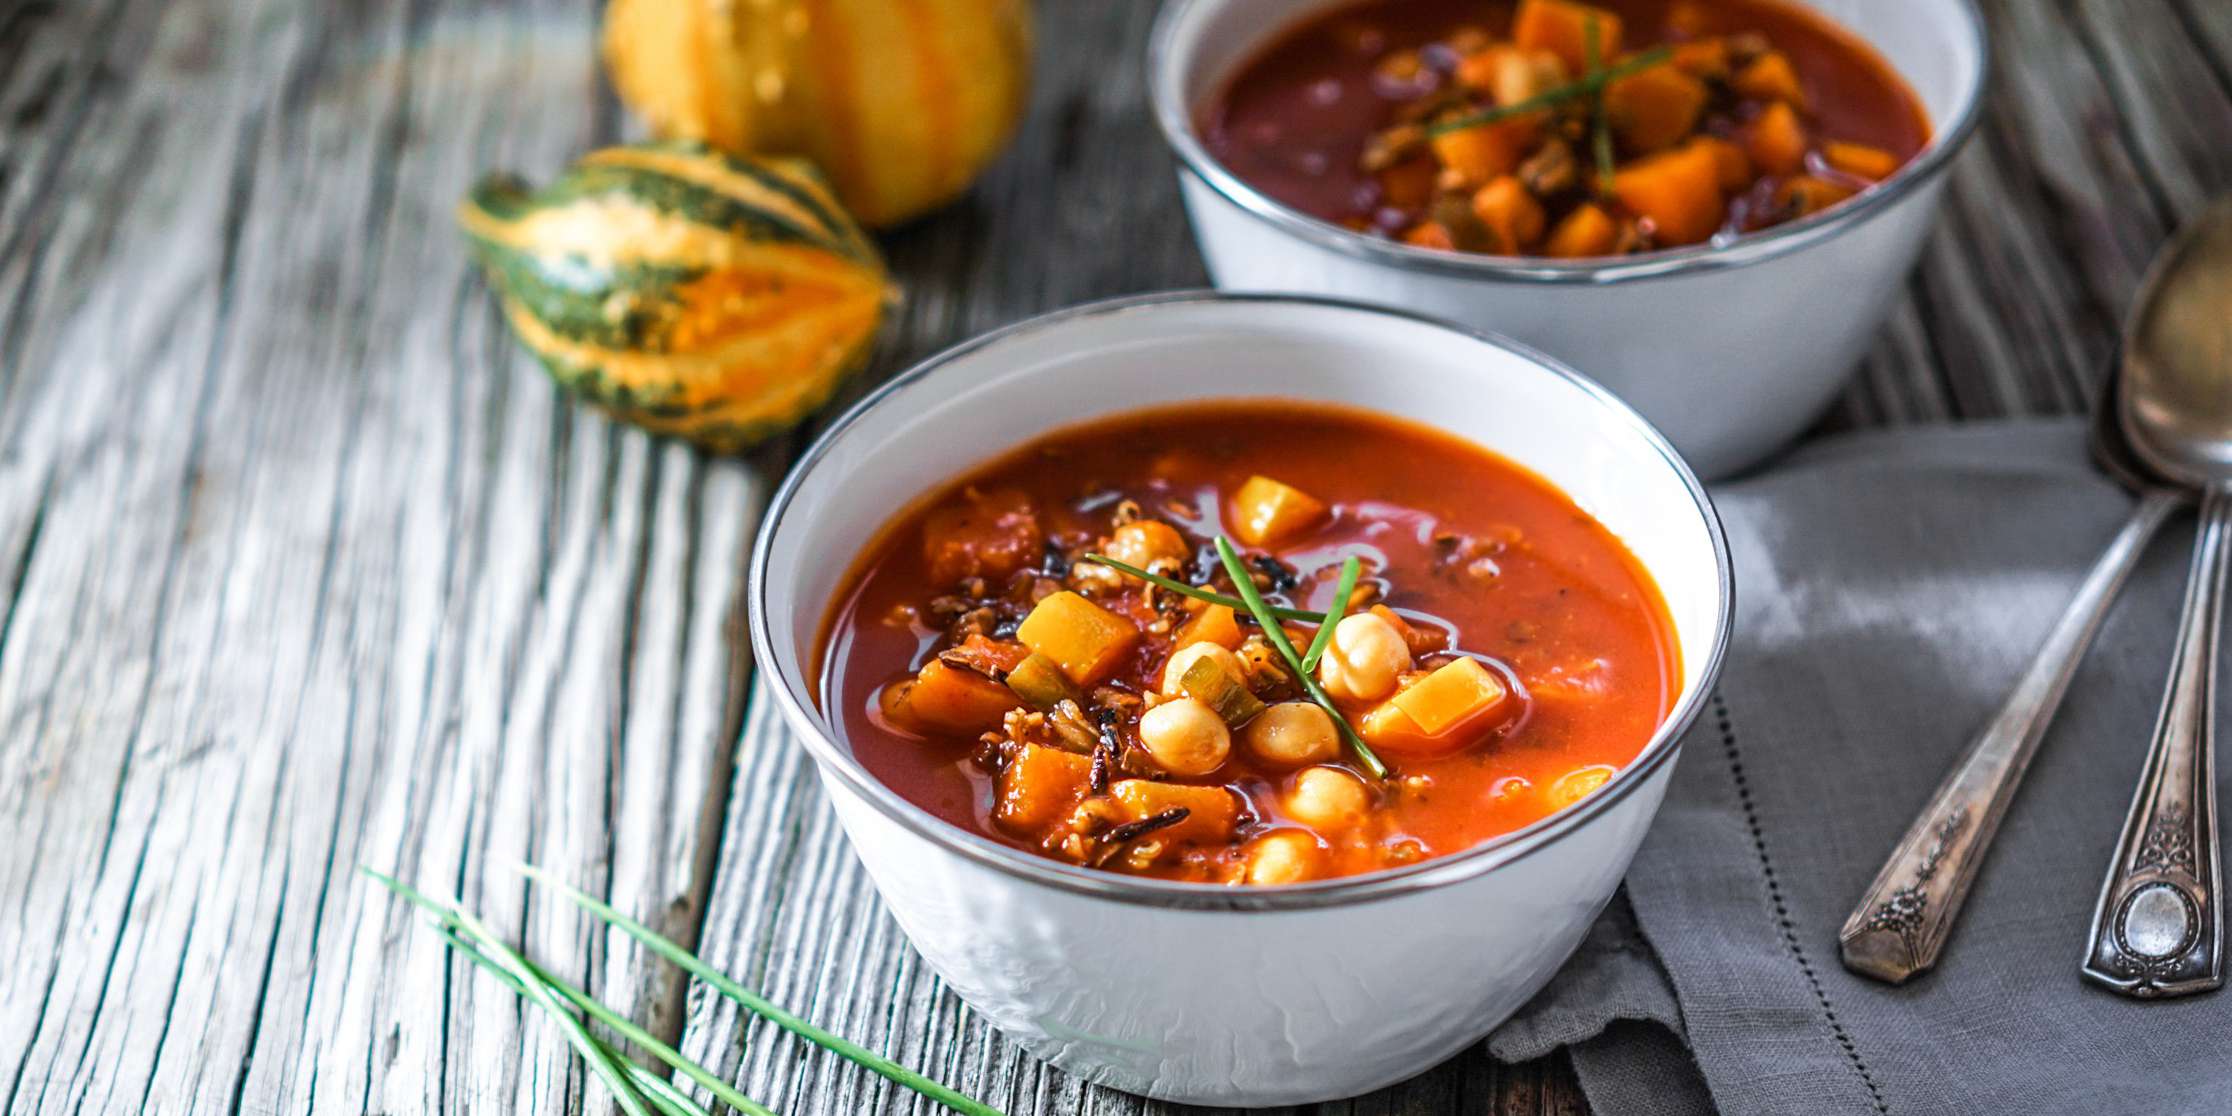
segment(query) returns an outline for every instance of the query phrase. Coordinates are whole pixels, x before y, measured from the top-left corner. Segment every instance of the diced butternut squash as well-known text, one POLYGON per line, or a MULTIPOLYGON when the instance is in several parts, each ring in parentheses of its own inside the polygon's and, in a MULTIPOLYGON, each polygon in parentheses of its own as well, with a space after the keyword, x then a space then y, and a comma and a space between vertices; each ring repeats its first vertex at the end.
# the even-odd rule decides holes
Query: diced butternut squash
POLYGON ((1593 20, 1597 26, 1597 57, 1600 64, 1607 64, 1620 53, 1622 27, 1620 18, 1608 10, 1570 0, 1521 0, 1514 21, 1512 36, 1514 44, 1523 49, 1542 49, 1557 54, 1573 73, 1583 72, 1586 62, 1587 25, 1593 20))
POLYGON ((1328 513, 1327 505, 1299 489, 1261 475, 1252 475, 1244 482, 1234 497, 1234 533, 1247 545, 1257 547, 1267 546, 1317 524, 1328 513))
POLYGON ((914 680, 902 683, 888 696, 885 710, 904 726, 918 731, 955 734, 974 734, 997 728, 1007 712, 1024 704, 1006 686, 973 672, 934 659, 923 667, 914 680))
POLYGON ((1838 141, 1827 141, 1822 144, 1823 159, 1833 168, 1846 174, 1872 182, 1879 181, 1892 175, 1899 166, 1899 158, 1888 151, 1868 145, 1838 141))
POLYGON ((1655 152, 1674 146, 1692 133, 1709 96, 1705 82, 1672 64, 1654 66, 1610 83, 1605 90, 1605 109, 1610 127, 1625 150, 1640 154, 1655 152))
POLYGON ((1667 247, 1707 241, 1721 226, 1726 212, 1718 162, 1711 151, 1699 146, 1691 145, 1636 160, 1615 173, 1614 194, 1629 211, 1654 223, 1658 243, 1667 247))
POLYGON ((1433 151, 1444 167, 1457 173, 1466 183, 1479 184, 1512 172, 1528 154, 1539 137, 1540 123, 1532 117, 1522 116, 1440 134, 1430 140, 1433 151))
POLYGON ((1516 48, 1507 43, 1497 43, 1460 58, 1453 74, 1458 83, 1476 92, 1493 93, 1501 66, 1506 58, 1517 54, 1516 48))
POLYGON ((1691 142, 1709 151, 1715 157, 1719 183, 1724 192, 1734 192, 1745 188, 1753 179, 1751 159, 1743 147, 1730 140, 1716 136, 1701 136, 1691 142))
POLYGON ((1505 175, 1494 179, 1477 191, 1472 199, 1471 208, 1493 239, 1492 249, 1500 254, 1515 255, 1532 251, 1544 232, 1545 215, 1541 205, 1516 176, 1505 175))
POLYGON ((1783 181, 1777 185, 1774 196, 1775 204, 1793 218, 1806 216, 1834 205, 1852 196, 1855 191, 1845 186, 1809 175, 1800 175, 1783 181))
POLYGON ((1404 209, 1415 209, 1423 206, 1431 199, 1438 170, 1437 163, 1421 154, 1379 172, 1382 200, 1388 205, 1404 209))
POLYGON ((1592 203, 1583 203, 1561 220, 1551 233, 1543 253, 1552 258, 1584 258, 1611 254, 1617 236, 1616 224, 1602 208, 1592 203))
POLYGON ((1050 747, 1027 744, 1009 762, 999 778, 995 817, 1002 826, 1027 837, 1068 817, 1089 791, 1091 762, 1087 757, 1050 747))
POLYGON ((1727 40, 1716 37, 1676 44, 1672 48, 1672 64, 1688 74, 1700 78, 1716 78, 1728 75, 1729 55, 1727 40))
POLYGON ((1473 659, 1457 659, 1409 685, 1384 702, 1368 710, 1355 724, 1359 733, 1373 748, 1393 754, 1420 758, 1452 752, 1473 742, 1474 736, 1506 708, 1510 693, 1499 678, 1473 659))
POLYGON ((1179 628, 1174 638, 1173 650, 1195 643, 1211 643, 1236 651, 1245 640, 1245 634, 1238 623, 1236 611, 1231 606, 1212 604, 1204 607, 1179 628))
POLYGON ((1402 237, 1403 242, 1412 246, 1447 251, 1455 250, 1455 243, 1447 227, 1436 221, 1427 220, 1406 231, 1402 237))
POLYGON ((1750 62, 1731 79, 1731 86, 1744 97, 1781 102, 1803 110, 1806 106, 1806 99, 1796 71, 1787 56, 1781 52, 1770 50, 1750 62))
POLYGON ((1768 106, 1749 126, 1746 133, 1746 152, 1760 172, 1778 176, 1798 173, 1803 167, 1809 140, 1805 127, 1792 107, 1788 103, 1778 102, 1768 106))
POLYGON ((1155 831, 1156 836, 1173 844, 1214 844, 1230 841, 1237 823, 1238 804, 1232 792, 1220 786, 1197 786, 1140 779, 1123 779, 1113 784, 1109 792, 1122 808, 1128 821, 1142 820, 1177 808, 1187 809, 1187 817, 1177 824, 1155 831))
POLYGON ((1105 678, 1137 641, 1139 631, 1130 620, 1106 610, 1074 592, 1061 590, 1040 601, 1017 629, 1017 638, 1034 652, 1051 658, 1076 685, 1090 687, 1105 678))
POLYGON ((1490 712, 1508 696, 1509 690, 1500 679, 1475 659, 1458 657, 1388 699, 1429 734, 1440 735, 1459 725, 1490 712))
POLYGON ((931 579, 942 587, 973 576, 1001 580, 1041 558, 1044 536, 1028 495, 1014 490, 977 491, 972 488, 955 501, 932 511, 924 519, 924 543, 931 579))

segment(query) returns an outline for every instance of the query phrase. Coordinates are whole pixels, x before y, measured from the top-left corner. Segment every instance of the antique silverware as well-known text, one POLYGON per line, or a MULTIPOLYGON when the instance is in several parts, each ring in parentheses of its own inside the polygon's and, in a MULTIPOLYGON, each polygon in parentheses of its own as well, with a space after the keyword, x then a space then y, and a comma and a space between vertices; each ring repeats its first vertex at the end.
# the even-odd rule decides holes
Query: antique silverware
MULTIPOLYGON (((2121 367, 2112 373, 2093 416, 2092 450, 2101 468, 2140 495, 2139 503, 2085 579, 1997 713, 1977 736, 1896 845, 1839 933, 1842 963, 1857 973, 1898 984, 1934 966, 2001 820, 2081 660, 2125 579, 2157 530, 2189 494, 2160 480, 2126 443, 2121 367)), ((2150 282, 2132 308, 2121 366, 2133 358, 2142 326, 2154 319, 2169 287, 2150 282)), ((2162 251, 2163 262, 2175 257, 2183 237, 2162 251)))
POLYGON ((2126 338, 2117 412, 2132 453, 2155 474, 2202 491, 2202 511, 2168 679, 2145 769, 2096 903, 2090 940, 2081 969, 2087 978, 2126 995, 2149 998, 2211 991, 2223 983, 2223 936, 2220 859, 2213 770, 2216 657, 2232 523, 2232 198, 2225 198, 2181 230, 2151 269, 2126 338))

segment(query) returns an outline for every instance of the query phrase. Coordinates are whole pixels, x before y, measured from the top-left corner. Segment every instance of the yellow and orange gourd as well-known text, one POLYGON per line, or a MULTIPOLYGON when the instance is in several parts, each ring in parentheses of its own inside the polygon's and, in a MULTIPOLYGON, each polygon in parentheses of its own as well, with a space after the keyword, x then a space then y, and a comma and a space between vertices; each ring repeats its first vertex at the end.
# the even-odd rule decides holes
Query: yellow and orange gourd
POLYGON ((459 218, 516 334, 558 382, 616 417, 720 451, 734 451, 796 424, 865 361, 892 294, 876 249, 838 206, 816 171, 799 159, 743 159, 694 142, 668 142, 597 150, 539 191, 513 176, 497 174, 478 185, 459 209, 459 218))
POLYGON ((845 207, 867 225, 882 228, 916 216, 959 196, 1003 148, 1022 114, 1030 76, 1030 18, 1023 0, 614 0, 605 16, 604 51, 618 94, 662 136, 701 139, 731 152, 800 155, 827 173, 845 207))

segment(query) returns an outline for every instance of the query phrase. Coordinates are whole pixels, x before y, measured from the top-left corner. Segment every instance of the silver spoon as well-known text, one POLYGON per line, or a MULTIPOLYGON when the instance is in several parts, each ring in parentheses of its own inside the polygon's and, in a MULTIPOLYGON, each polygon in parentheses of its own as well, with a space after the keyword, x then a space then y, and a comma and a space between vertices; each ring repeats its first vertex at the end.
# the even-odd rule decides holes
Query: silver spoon
POLYGON ((2095 908, 2082 972, 2087 978, 2126 995, 2153 999, 2213 990, 2223 982, 2223 932, 2219 844, 2214 789, 2214 696, 2219 630, 2232 529, 2232 198, 2226 198, 2181 229, 2150 271, 2127 335, 2117 414, 2137 460, 2159 476, 2201 492, 2201 515, 2170 671, 2147 762, 2095 908))
POLYGON ((1993 719, 1985 726, 1902 837, 1840 931, 1842 963, 1857 973, 1896 984, 1933 968, 2001 820, 2083 656, 2129 573, 2160 526, 2186 500, 2183 493, 2145 480, 2133 466, 2117 425, 2113 376, 2095 413, 2091 439, 2094 456, 2104 471, 2141 494, 2140 501, 2087 576, 1993 719))

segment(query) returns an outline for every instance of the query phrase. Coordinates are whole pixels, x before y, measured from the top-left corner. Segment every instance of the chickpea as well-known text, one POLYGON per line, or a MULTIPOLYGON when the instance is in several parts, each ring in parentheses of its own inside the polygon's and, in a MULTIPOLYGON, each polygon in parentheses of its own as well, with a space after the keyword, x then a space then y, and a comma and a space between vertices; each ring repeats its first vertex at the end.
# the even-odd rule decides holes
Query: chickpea
POLYGON ((1339 738, 1331 717, 1315 703, 1295 701, 1271 705, 1245 725, 1242 731, 1243 742, 1255 755, 1270 763, 1293 766, 1324 762, 1335 757, 1339 750, 1339 738))
POLYGON ((1297 829, 1282 829, 1265 835, 1249 845, 1246 856, 1246 883, 1262 885, 1295 883, 1306 881, 1319 873, 1323 868, 1324 850, 1313 834, 1297 829))
POLYGON ((1206 659, 1214 662, 1238 681, 1248 678, 1238 658, 1232 651, 1213 643, 1193 643, 1179 649, 1168 658, 1162 677, 1160 689, 1163 694, 1171 696, 1184 696, 1180 683, 1185 673, 1197 662, 1206 659))
POLYGON ((1393 694, 1401 673, 1412 665, 1409 650, 1399 631, 1385 619, 1369 612, 1344 617, 1335 628, 1329 645, 1318 665, 1319 679, 1327 693, 1337 701, 1373 702, 1393 694))
POLYGON ((1192 698, 1180 698, 1156 705, 1141 717, 1137 731, 1142 744, 1159 766, 1174 774, 1192 776, 1205 775, 1222 765, 1229 755, 1231 746, 1230 733, 1223 721, 1205 704, 1192 698))
POLYGON ((1143 569, 1150 569, 1157 561, 1166 560, 1184 561, 1193 553, 1179 532, 1168 524, 1154 520, 1142 519, 1117 528, 1110 537, 1104 552, 1107 557, 1143 569))
POLYGON ((1319 829, 1328 831, 1349 828, 1361 821, 1370 806, 1370 793, 1360 780, 1350 773, 1334 767, 1318 766, 1305 769, 1296 775, 1286 799, 1287 810, 1295 819, 1319 829))

